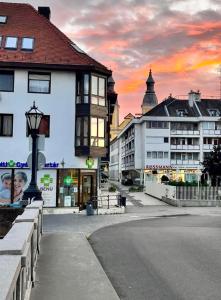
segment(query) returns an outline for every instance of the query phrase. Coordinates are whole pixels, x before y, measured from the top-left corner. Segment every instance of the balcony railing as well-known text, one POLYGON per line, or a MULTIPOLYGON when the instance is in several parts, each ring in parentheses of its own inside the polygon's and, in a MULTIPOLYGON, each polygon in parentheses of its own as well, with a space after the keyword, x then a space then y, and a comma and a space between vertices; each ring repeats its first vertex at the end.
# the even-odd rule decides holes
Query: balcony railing
POLYGON ((171 150, 199 150, 200 148, 200 146, 198 145, 171 145, 171 150))
POLYGON ((175 130, 171 129, 171 135, 199 135, 200 133, 200 131, 198 130, 175 130))
POLYGON ((171 165, 179 165, 186 166, 190 166, 195 165, 193 166, 199 165, 199 161, 195 160, 171 160, 171 165))
POLYGON ((212 144, 203 144, 203 150, 213 150, 214 145, 212 144))
POLYGON ((207 129, 209 130, 204 129, 203 131, 203 135, 207 135, 212 136, 210 135, 215 136, 216 136, 221 134, 221 130, 219 130, 221 129, 217 130, 207 129))

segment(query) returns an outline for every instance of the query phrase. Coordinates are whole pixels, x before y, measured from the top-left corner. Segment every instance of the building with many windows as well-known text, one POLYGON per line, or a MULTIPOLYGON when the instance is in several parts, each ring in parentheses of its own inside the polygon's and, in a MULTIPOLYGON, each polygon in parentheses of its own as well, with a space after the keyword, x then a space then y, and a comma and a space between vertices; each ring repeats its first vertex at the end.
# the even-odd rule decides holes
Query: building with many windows
MULTIPOLYGON (((33 100, 44 115, 40 127, 39 135, 45 135, 45 147, 40 147, 46 159, 43 169, 38 171, 38 185, 42 191, 46 207, 71 207, 75 206, 84 207, 86 202, 97 193, 97 178, 98 158, 106 156, 107 150, 107 120, 108 110, 107 81, 111 73, 106 67, 89 56, 50 22, 50 7, 39 7, 38 11, 28 4, 5 3, 1 2, 0 7, 0 144, 1 151, 0 158, 0 178, 4 178, 3 174, 8 174, 14 182, 17 173, 23 176, 23 188, 27 187, 30 176, 30 171, 27 164, 27 160, 29 153, 29 129, 26 123, 25 113, 32 106, 33 100)), ((9 201, 13 201, 15 197, 15 190, 12 186, 9 201)))
POLYGON ((214 146, 221 143, 221 101, 218 99, 202 99, 200 93, 191 91, 187 99, 182 100, 171 97, 162 102, 141 117, 133 119, 118 136, 112 143, 112 148, 116 152, 118 146, 119 158, 118 163, 110 164, 110 175, 113 179, 112 173, 119 181, 125 178, 131 178, 138 181, 151 180, 160 180, 163 175, 167 176, 172 180, 193 181, 197 180, 202 167, 202 163, 214 146), (116 171, 118 168, 118 176, 116 177, 116 171), (115 173, 111 172, 115 169, 115 173))

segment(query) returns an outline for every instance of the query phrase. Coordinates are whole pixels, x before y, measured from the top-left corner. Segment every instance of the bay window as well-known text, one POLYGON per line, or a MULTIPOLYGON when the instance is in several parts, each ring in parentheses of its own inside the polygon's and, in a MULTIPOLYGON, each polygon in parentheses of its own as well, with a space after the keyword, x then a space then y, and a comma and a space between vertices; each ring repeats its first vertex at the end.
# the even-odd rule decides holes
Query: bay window
POLYGON ((91 146, 101 147, 105 147, 105 119, 103 118, 91 117, 91 146))
POLYGON ((77 117, 76 120, 76 146, 88 146, 88 135, 89 129, 88 131, 89 124, 88 122, 89 118, 87 117, 77 117))
POLYGON ((91 78, 91 103, 94 104, 102 106, 105 106, 105 78, 97 75, 92 75, 91 78))

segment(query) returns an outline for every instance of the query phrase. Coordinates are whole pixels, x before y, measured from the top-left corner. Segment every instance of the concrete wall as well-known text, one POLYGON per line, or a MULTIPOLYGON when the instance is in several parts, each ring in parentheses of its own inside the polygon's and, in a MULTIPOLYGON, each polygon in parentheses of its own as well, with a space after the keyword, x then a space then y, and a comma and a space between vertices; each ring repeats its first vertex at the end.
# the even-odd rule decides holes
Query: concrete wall
POLYGON ((146 182, 145 192, 150 195, 157 198, 162 199, 162 197, 168 197, 166 198, 176 199, 176 187, 167 185, 161 184, 154 182, 146 182))
POLYGON ((0 300, 29 300, 31 289, 34 284, 35 278, 35 270, 38 254, 40 250, 40 241, 42 233, 42 201, 35 201, 25 208, 24 213, 16 218, 12 227, 8 233, 0 242, 0 300))

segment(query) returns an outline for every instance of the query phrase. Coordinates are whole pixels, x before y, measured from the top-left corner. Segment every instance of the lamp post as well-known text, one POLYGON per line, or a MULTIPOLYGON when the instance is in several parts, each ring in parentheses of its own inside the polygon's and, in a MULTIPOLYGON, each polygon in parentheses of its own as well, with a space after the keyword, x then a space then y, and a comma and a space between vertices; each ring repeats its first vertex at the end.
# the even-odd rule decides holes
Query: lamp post
POLYGON ((23 200, 33 199, 34 200, 43 200, 42 198, 41 191, 38 189, 36 180, 37 178, 37 143, 39 128, 40 123, 43 116, 43 113, 40 111, 38 109, 35 105, 35 102, 33 102, 33 105, 28 112, 25 113, 29 128, 32 139, 32 168, 31 179, 30 183, 28 187, 24 192, 23 196, 23 200))

